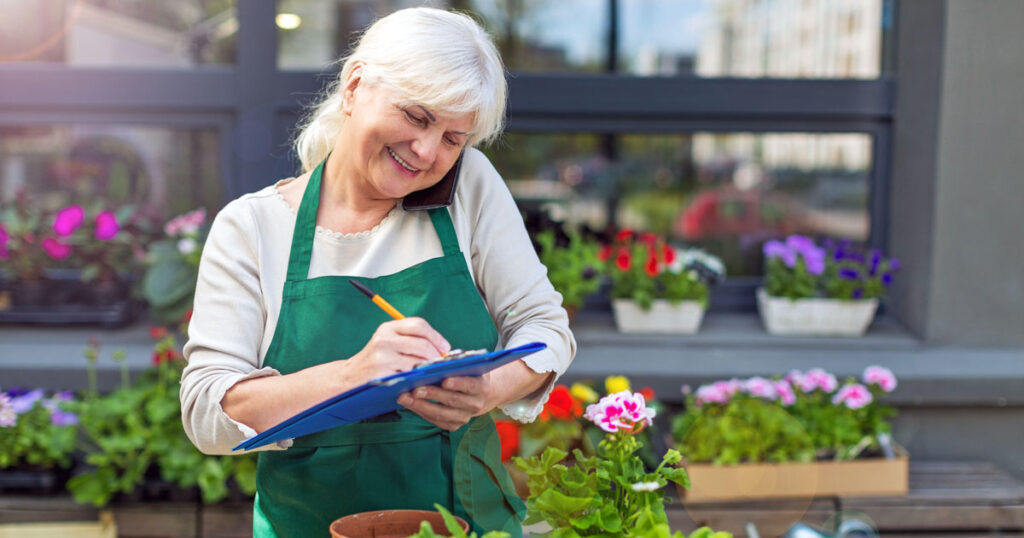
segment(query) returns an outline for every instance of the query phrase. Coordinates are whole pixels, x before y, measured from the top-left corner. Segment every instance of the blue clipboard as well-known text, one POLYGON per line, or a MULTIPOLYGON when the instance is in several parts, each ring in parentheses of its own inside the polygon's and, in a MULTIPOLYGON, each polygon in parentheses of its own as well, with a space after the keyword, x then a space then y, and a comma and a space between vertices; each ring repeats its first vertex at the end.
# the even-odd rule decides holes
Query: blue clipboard
POLYGON ((545 343, 531 343, 518 347, 434 363, 420 368, 379 378, 324 401, 293 416, 236 446, 233 450, 249 450, 272 443, 311 434, 338 426, 354 423, 399 409, 398 396, 420 386, 437 384, 449 377, 479 376, 506 363, 547 348, 545 343))

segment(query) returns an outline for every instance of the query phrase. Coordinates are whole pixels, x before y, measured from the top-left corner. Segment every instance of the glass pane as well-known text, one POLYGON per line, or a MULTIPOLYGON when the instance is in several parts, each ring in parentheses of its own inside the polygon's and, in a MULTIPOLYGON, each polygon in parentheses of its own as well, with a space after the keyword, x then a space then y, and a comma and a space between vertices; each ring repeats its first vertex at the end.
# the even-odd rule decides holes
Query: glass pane
POLYGON ((869 193, 871 162, 871 138, 863 134, 757 134, 741 133, 719 134, 625 135, 614 138, 617 159, 608 159, 601 136, 586 134, 543 134, 509 133, 500 147, 486 150, 524 210, 542 210, 558 221, 602 231, 609 227, 628 227, 662 234, 675 243, 702 247, 724 259, 730 276, 752 276, 761 275, 761 246, 766 240, 792 233, 866 241, 870 232, 869 193))
POLYGON ((619 70, 637 75, 696 75, 701 77, 784 78, 877 78, 881 70, 883 23, 892 24, 888 19, 883 21, 883 0, 620 0, 620 20, 621 38, 619 70))
POLYGON ((220 142, 216 128, 175 128, 108 125, 104 126, 82 125, 77 126, 0 126, 0 202, 12 202, 21 190, 26 192, 47 209, 56 209, 73 203, 84 205, 99 202, 115 207, 132 204, 158 222, 201 206, 213 213, 224 204, 220 165, 220 142))
MULTIPOLYGON (((604 68, 607 45, 607 2, 594 0, 451 0, 430 3, 435 7, 456 9, 472 13, 494 37, 508 69, 523 71, 600 71, 604 68)), ((399 9, 424 4, 416 0, 278 0, 278 66, 285 70, 321 70, 345 54, 359 32, 377 18, 399 9)))
POLYGON ((234 64, 238 24, 235 12, 236 0, 178 0, 171 2, 153 0, 0 0, 0 62, 38 62, 61 63, 73 66, 109 67, 173 68, 212 64, 234 64))

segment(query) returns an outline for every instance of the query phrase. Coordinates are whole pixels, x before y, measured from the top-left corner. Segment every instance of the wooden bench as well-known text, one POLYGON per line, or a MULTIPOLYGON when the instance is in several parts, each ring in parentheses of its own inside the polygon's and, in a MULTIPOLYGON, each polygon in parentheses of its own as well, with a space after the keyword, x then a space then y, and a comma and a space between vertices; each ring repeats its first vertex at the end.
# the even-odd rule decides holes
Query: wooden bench
POLYGON ((752 522, 762 538, 780 535, 796 522, 802 522, 820 529, 839 515, 864 514, 875 524, 882 536, 903 538, 941 535, 948 538, 989 537, 995 536, 1024 537, 1024 484, 990 463, 942 462, 911 462, 908 495, 897 497, 834 497, 790 500, 699 503, 675 502, 667 507, 672 528, 688 532, 702 525, 734 533, 737 538, 746 536, 745 523, 752 522))

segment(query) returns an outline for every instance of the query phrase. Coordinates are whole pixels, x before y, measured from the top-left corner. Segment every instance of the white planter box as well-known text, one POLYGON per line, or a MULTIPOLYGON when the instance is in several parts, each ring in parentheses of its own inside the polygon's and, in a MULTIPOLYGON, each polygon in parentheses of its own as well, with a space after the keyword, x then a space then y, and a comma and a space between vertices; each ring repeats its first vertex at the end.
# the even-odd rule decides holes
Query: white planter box
POLYGON ((772 334, 788 335, 837 336, 859 336, 864 334, 874 317, 878 304, 878 299, 851 300, 825 299, 793 299, 769 296, 762 287, 757 289, 757 299, 760 316, 767 331, 772 334))
POLYGON ((643 310, 634 301, 626 299, 612 299, 614 317, 619 331, 625 333, 654 333, 693 334, 698 331, 704 314, 705 309, 699 301, 684 301, 674 304, 666 300, 655 300, 650 310, 643 310))

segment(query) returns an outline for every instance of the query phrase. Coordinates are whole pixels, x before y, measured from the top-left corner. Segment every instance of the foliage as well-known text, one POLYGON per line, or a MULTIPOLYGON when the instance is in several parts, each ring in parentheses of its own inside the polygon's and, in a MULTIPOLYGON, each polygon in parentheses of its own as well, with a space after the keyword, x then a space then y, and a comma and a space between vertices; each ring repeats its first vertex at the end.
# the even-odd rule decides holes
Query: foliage
POLYGON ((157 469, 162 479, 185 488, 198 486, 204 502, 215 502, 227 496, 229 479, 233 479, 245 494, 255 494, 255 456, 208 456, 200 453, 192 444, 182 430, 179 397, 180 379, 184 364, 177 352, 173 335, 165 332, 154 333, 159 339, 154 350, 154 366, 129 383, 125 364, 121 358, 122 386, 112 393, 101 396, 96 393, 94 372, 98 348, 94 343, 86 352, 90 362, 90 391, 86 398, 73 408, 80 416, 85 460, 92 470, 73 477, 67 484, 76 501, 104 507, 116 493, 128 493, 141 484, 150 468, 157 469))
POLYGON ((719 381, 699 387, 695 393, 688 394, 686 411, 674 418, 672 430, 681 452, 692 462, 710 462, 716 464, 734 464, 744 462, 805 462, 821 459, 847 460, 855 458, 869 448, 879 448, 881 439, 892 430, 889 420, 894 414, 893 409, 879 402, 880 396, 895 389, 897 380, 887 368, 872 366, 865 370, 861 383, 850 377, 841 386, 833 375, 818 368, 805 372, 792 371, 785 378, 769 380, 760 377, 719 381))
POLYGON ((65 260, 74 267, 82 270, 81 279, 86 282, 110 282, 116 280, 117 274, 133 270, 140 265, 142 246, 148 238, 147 223, 136 216, 135 206, 127 205, 112 210, 100 202, 92 201, 84 206, 70 205, 56 212, 53 218, 53 230, 57 237, 49 246, 43 245, 54 260, 65 260))
POLYGON ((624 392, 607 396, 587 409, 587 418, 609 432, 599 444, 597 455, 588 457, 578 449, 573 451, 575 465, 571 467, 561 463, 570 453, 550 446, 539 455, 529 458, 514 458, 515 465, 528 474, 527 525, 544 521, 552 526, 551 537, 601 536, 656 536, 659 531, 668 536, 667 517, 664 510, 664 493, 659 490, 671 481, 688 487, 689 483, 684 469, 674 466, 682 460, 678 451, 668 450, 658 467, 649 473, 636 453, 640 446, 635 434, 651 423, 653 412, 644 408, 643 397, 624 392))
POLYGON ((176 323, 191 310, 198 274, 198 267, 208 230, 205 209, 198 209, 171 219, 164 227, 165 239, 152 243, 146 255, 146 272, 142 284, 142 294, 150 305, 153 317, 163 323, 176 323))
POLYGON ((548 277, 554 287, 563 297, 563 306, 578 308, 582 306, 586 297, 596 292, 600 286, 599 271, 600 262, 597 257, 599 247, 596 242, 584 239, 578 232, 568 232, 566 240, 560 241, 553 230, 544 230, 534 236, 540 246, 539 259, 548 269, 548 277))
POLYGON ((46 399, 42 388, 29 391, 16 391, 0 392, 0 469, 28 465, 52 468, 70 468, 72 460, 71 456, 75 447, 77 417, 65 409, 71 401, 72 395, 68 392, 59 392, 46 399))
POLYGON ((825 246, 819 246, 812 240, 803 236, 791 235, 784 241, 767 241, 763 247, 766 263, 764 287, 768 295, 794 299, 820 297, 848 300, 879 298, 884 297, 886 290, 891 283, 893 273, 900 268, 899 260, 892 258, 886 258, 877 250, 866 251, 845 240, 840 242, 826 241, 825 246))
MULTIPOLYGON (((409 538, 438 538, 450 536, 454 538, 478 538, 475 532, 466 533, 459 524, 452 514, 441 505, 435 503, 434 507, 441 515, 444 520, 446 529, 448 530, 448 534, 439 534, 434 532, 431 524, 427 521, 422 521, 419 532, 409 536, 409 538)), ((491 531, 484 534, 481 538, 508 538, 511 534, 501 531, 491 531)))
POLYGON ((637 234, 628 229, 623 229, 616 235, 612 244, 604 247, 599 256, 605 263, 605 269, 612 281, 612 298, 631 299, 644 309, 649 309, 655 299, 666 299, 674 303, 684 300, 698 301, 706 307, 708 303, 708 286, 724 276, 724 267, 718 258, 693 249, 680 251, 669 245, 661 237, 648 233, 637 234))
POLYGON ((43 272, 51 260, 40 243, 47 239, 53 240, 46 224, 46 215, 24 191, 19 191, 13 203, 6 204, 0 201, 0 266, 10 271, 16 279, 23 281, 40 280, 43 276, 43 272))

